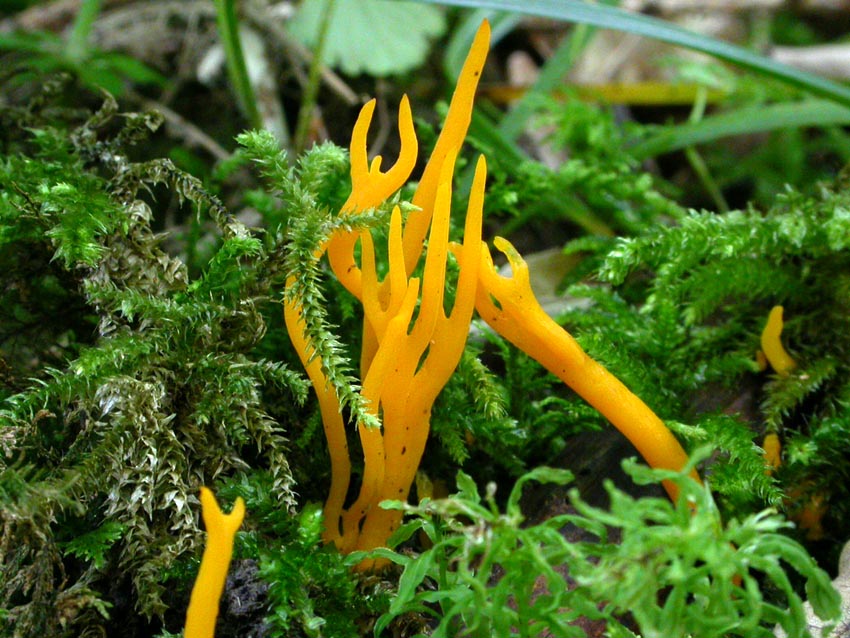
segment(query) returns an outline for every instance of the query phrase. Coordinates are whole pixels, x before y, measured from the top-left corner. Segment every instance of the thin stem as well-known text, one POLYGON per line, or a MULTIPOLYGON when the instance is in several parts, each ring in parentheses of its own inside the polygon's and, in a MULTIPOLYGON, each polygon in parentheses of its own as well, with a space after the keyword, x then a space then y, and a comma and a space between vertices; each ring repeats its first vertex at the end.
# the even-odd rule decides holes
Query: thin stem
POLYGON ((80 63, 84 61, 87 56, 89 48, 89 39, 94 22, 99 14, 102 0, 84 0, 81 4, 80 9, 76 16, 67 42, 65 51, 67 56, 76 63, 80 63))
POLYGON ((555 53, 543 66, 540 74, 534 84, 501 120, 498 124, 498 131, 512 140, 516 140, 523 131, 526 126, 528 118, 534 113, 536 99, 540 96, 547 94, 562 84, 565 76, 585 47, 596 29, 585 24, 578 24, 574 28, 572 33, 565 36, 555 53))
MULTIPOLYGON (((707 193, 713 201, 719 212, 728 212, 729 207, 721 190, 712 176, 704 160, 694 146, 684 148, 685 156, 707 193)), ((704 87, 700 87, 697 92, 695 102, 689 118, 689 123, 693 124, 700 121, 704 114, 707 101, 707 92, 704 87)))
POLYGON ((215 0, 219 35, 224 50, 228 75, 241 107, 243 108, 251 126, 256 129, 262 129, 263 125, 253 88, 249 78, 240 39, 234 0, 215 0))
POLYGON ((309 72, 307 84, 304 91, 299 112, 293 147, 295 157, 299 156, 305 148, 318 92, 320 85, 323 55, 330 23, 336 0, 328 0, 325 5, 321 19, 317 41, 309 72))
POLYGON ((705 190, 717 208, 718 212, 724 213, 729 211, 729 206, 725 199, 721 190, 711 175, 707 165, 697 150, 693 147, 689 147, 684 150, 687 159, 691 167, 705 190))

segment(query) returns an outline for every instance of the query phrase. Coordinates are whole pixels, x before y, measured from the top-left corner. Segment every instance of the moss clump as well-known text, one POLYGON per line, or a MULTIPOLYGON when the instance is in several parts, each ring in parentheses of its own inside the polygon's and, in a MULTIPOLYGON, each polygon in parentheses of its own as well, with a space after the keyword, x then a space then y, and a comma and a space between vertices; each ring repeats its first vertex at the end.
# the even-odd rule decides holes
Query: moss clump
POLYGON ((164 160, 132 162, 129 148, 159 126, 154 115, 118 115, 110 98, 93 115, 58 108, 49 95, 24 106, 0 110, 0 253, 5 274, 0 307, 0 331, 3 408, 0 414, 0 492, 3 496, 0 565, 0 620, 14 636, 61 635, 77 625, 96 623, 107 578, 130 578, 136 610, 145 616, 162 615, 167 607, 164 581, 170 566, 198 550, 197 487, 218 477, 260 467, 270 472, 278 506, 285 509, 295 504, 283 424, 295 414, 290 407, 306 398, 306 383, 283 363, 258 356, 257 349, 267 330, 265 315, 280 312, 269 296, 280 284, 280 252, 274 242, 263 244, 261 232, 238 223, 198 181, 164 160), (164 252, 152 227, 154 202, 148 196, 155 186, 209 218, 217 234, 215 249, 197 277, 191 277, 183 260, 164 252), (112 531, 92 546, 62 543, 104 527, 112 531), (265 391, 289 394, 279 413, 271 414, 262 400, 265 391), (63 553, 96 560, 68 560, 63 553))

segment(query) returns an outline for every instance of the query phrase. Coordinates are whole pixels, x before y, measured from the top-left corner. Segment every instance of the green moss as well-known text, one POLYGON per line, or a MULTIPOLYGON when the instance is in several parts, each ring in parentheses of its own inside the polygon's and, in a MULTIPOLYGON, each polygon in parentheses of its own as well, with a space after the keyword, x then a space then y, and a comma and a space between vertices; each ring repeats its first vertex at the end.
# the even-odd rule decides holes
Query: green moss
POLYGON ((19 555, 2 555, 0 605, 15 635, 61 635, 80 623, 96 622, 86 610, 103 607, 87 584, 112 571, 130 575, 137 613, 162 616, 167 607, 163 578, 171 563, 196 553, 199 545, 196 497, 198 486, 254 466, 265 467, 274 480, 275 495, 281 507, 295 503, 284 426, 291 413, 270 414, 263 402, 264 389, 282 390, 296 403, 306 399, 306 382, 283 363, 262 358, 254 352, 267 330, 263 315, 283 281, 274 259, 275 243, 264 244, 262 232, 239 224, 195 179, 162 160, 134 164, 126 150, 159 125, 156 116, 117 116, 112 101, 82 121, 72 113, 50 110, 50 100, 2 113, 6 132, 0 170, 0 246, 11 273, 0 315, 6 400, 0 413, 0 436, 6 456, 38 466, 43 481, 8 496, 12 505, 3 508, 4 544, 21 547, 19 555), (155 205, 142 198, 157 184, 212 220, 219 240, 198 277, 190 278, 183 261, 163 251, 152 227, 155 205), (57 543, 58 523, 64 537, 72 530, 121 529, 110 550, 94 551, 83 536, 62 539, 64 549, 83 559, 66 568, 57 543), (44 487, 61 479, 67 483, 63 501, 44 487), (23 494, 40 493, 21 516, 15 515, 23 494), (69 570, 61 579, 44 576, 69 570))

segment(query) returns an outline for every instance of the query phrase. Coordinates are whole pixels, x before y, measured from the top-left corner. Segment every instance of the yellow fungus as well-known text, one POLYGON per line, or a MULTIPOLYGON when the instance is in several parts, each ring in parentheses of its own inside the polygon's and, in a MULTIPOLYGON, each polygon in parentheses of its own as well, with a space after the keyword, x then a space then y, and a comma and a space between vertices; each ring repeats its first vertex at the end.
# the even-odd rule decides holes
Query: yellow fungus
MULTIPOLYGON (((791 370, 796 367, 796 362, 787 352, 784 348, 781 341, 781 334, 784 326, 783 321, 783 307, 778 305, 771 309, 766 323, 761 335, 761 350, 757 355, 757 362, 761 361, 759 354, 773 369, 779 376, 787 376, 791 370)), ((764 451, 764 458, 767 474, 772 474, 781 464, 781 443, 777 432, 768 432, 765 436, 762 446, 764 451)), ((766 366, 760 368, 765 369, 766 366)))
MULTIPOLYGON (((512 278, 501 276, 494 265, 487 245, 482 242, 480 252, 481 265, 476 300, 476 310, 492 329, 533 358, 567 384, 623 433, 652 467, 680 471, 689 458, 675 437, 654 412, 603 366, 589 357, 570 334, 548 316, 537 301, 530 284, 528 266, 510 243, 502 238, 496 238, 495 245, 507 258, 512 268, 512 278)), ((673 501, 677 498, 678 490, 674 484, 665 481, 664 486, 673 501)))
MULTIPOLYGON (((824 536, 822 520, 827 510, 826 500, 823 494, 819 492, 806 493, 798 488, 788 491, 789 500, 792 504, 789 515, 792 520, 796 521, 801 529, 805 531, 807 540, 821 540, 824 536)), ((764 357, 776 373, 780 376, 787 376, 796 366, 796 361, 786 352, 780 339, 783 328, 783 307, 778 305, 772 308, 761 336, 761 346, 764 357)), ((781 466, 781 442, 777 433, 770 432, 765 435, 762 445, 767 474, 771 474, 781 466)))
MULTIPOLYGON (((334 542, 342 552, 382 547, 401 521, 401 511, 380 508, 381 500, 408 498, 428 437, 432 404, 460 360, 474 308, 501 334, 565 381, 624 433, 653 467, 681 470, 688 458, 675 438, 653 412, 602 366, 589 358, 567 332, 544 314, 531 291, 526 264, 504 239, 495 244, 507 254, 515 274, 510 280, 497 275, 481 235, 486 163, 483 157, 478 159, 466 216, 463 244, 450 246, 448 240, 454 164, 470 123, 472 105, 489 46, 489 24, 482 23, 461 72, 443 128, 412 199, 415 209, 404 222, 397 206, 392 212, 388 240, 388 274, 379 281, 372 235, 366 231, 337 231, 320 250, 318 257, 326 250, 331 268, 341 283, 364 305, 363 344, 360 362, 361 392, 372 415, 381 417, 382 428, 358 428, 365 463, 359 496, 346 508, 344 500, 349 487, 351 468, 339 401, 304 333, 300 308, 294 300, 285 302, 286 327, 317 394, 331 457, 331 489, 325 506, 326 542, 334 542), (453 307, 447 314, 444 308, 446 261, 451 250, 460 264, 453 307), (411 276, 421 258, 426 236, 429 244, 420 280, 411 276)), ((352 214, 381 204, 403 185, 416 163, 417 146, 409 104, 404 98, 399 113, 400 154, 392 168, 382 173, 380 156, 369 162, 366 139, 376 103, 366 103, 354 128, 351 143, 352 191, 339 215, 352 214)), ((673 499, 676 495, 674 486, 665 484, 673 499)), ((360 569, 381 564, 361 563, 360 569)))
POLYGON ((802 508, 796 516, 792 514, 792 518, 797 521, 800 528, 806 532, 806 538, 811 541, 822 540, 825 536, 825 532, 823 526, 823 518, 828 510, 826 498, 822 493, 817 492, 809 495, 807 500, 802 508))
POLYGON ((762 445, 764 452, 764 459, 766 467, 766 474, 772 474, 781 464, 781 442, 777 433, 770 432, 765 435, 762 445))
MULTIPOLYGON (((329 263, 339 281, 364 305, 363 344, 360 363, 361 393, 373 415, 381 415, 382 428, 358 428, 364 456, 364 470, 360 491, 354 503, 344 507, 350 481, 351 467, 339 400, 304 332, 301 309, 296 301, 286 301, 284 311, 288 332, 317 394, 331 457, 331 488, 325 507, 325 542, 333 542, 344 552, 382 546, 400 522, 401 513, 380 508, 378 503, 387 499, 406 499, 429 434, 431 406, 456 367, 464 347, 472 315, 478 275, 486 162, 478 160, 465 222, 462 265, 458 277, 454 305, 447 316, 444 307, 452 183, 456 158, 470 124, 472 104, 489 46, 489 24, 485 21, 478 31, 460 75, 443 128, 411 201, 416 208, 404 223, 397 207, 392 212, 389 236, 389 272, 382 281, 377 276, 373 240, 370 232, 339 230, 319 250, 318 258, 327 250, 329 263), (410 276, 421 258, 426 234, 429 243, 421 280, 410 276), (359 264, 356 248, 360 244, 359 264)), ((403 98, 399 111, 400 156, 392 168, 383 173, 379 156, 369 162, 366 141, 375 106, 374 100, 364 105, 353 131, 350 150, 352 190, 339 215, 352 214, 380 205, 404 184, 416 164, 417 144, 408 99, 403 98)))
POLYGON ((351 466, 345 427, 341 413, 339 400, 333 387, 329 383, 322 369, 321 359, 312 356, 312 349, 304 334, 301 324, 301 308, 293 302, 284 302, 284 316, 288 334, 317 395, 325 435, 330 455, 331 473, 331 485, 324 509, 325 527, 322 539, 326 542, 339 542, 341 531, 338 523, 350 482, 351 466))
POLYGON ((430 222, 437 191, 445 163, 449 163, 453 172, 455 156, 465 138, 472 116, 473 102, 489 48, 490 36, 490 24, 485 20, 479 27, 459 76, 457 85, 452 97, 444 125, 428 163, 425 168, 411 203, 419 209, 411 213, 405 230, 404 243, 404 251, 407 274, 411 273, 422 252, 424 239, 430 222))
POLYGON ((245 512, 244 500, 237 498, 230 514, 224 514, 219 507, 213 494, 208 488, 202 486, 200 497, 202 508, 202 515, 207 531, 207 538, 199 571, 191 595, 187 613, 184 634, 185 638, 213 638, 219 607, 219 602, 224 589, 225 581, 232 555, 234 537, 243 520, 245 512))
POLYGON ((782 376, 786 375, 796 366, 796 362, 785 350, 780 339, 783 328, 783 307, 777 305, 772 308, 761 336, 761 347, 765 357, 776 373, 782 376))
MULTIPOLYGON (((422 294, 418 317, 408 333, 406 317, 403 330, 393 333, 389 327, 367 374, 367 382, 374 378, 381 389, 379 400, 383 416, 383 464, 382 481, 362 521, 353 549, 369 549, 383 545, 401 521, 401 512, 377 507, 381 501, 389 499, 406 499, 424 451, 430 427, 431 406, 457 365, 464 348, 473 311, 478 265, 472 257, 480 242, 486 165, 482 157, 477 165, 465 225, 463 246, 458 249, 471 257, 461 266, 454 305, 448 316, 443 308, 451 194, 450 171, 454 163, 444 166, 444 177, 438 190, 422 282, 422 294), (388 365, 375 372, 375 368, 386 354, 388 365)), ((377 455, 366 455, 367 471, 370 458, 380 459, 377 455)), ((358 529, 353 520, 345 528, 358 529)), ((371 307, 363 305, 368 317, 371 307)), ((368 273, 364 269, 364 288, 368 273)))

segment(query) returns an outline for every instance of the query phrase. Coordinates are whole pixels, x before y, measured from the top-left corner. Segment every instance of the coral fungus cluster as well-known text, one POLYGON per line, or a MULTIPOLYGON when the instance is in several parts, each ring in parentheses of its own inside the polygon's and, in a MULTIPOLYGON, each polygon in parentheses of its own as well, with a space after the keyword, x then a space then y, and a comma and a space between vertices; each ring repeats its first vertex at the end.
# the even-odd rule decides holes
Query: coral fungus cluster
MULTIPOLYGON (((486 166, 483 157, 478 163, 466 218, 464 244, 460 251, 467 255, 458 278, 454 307, 447 316, 444 304, 452 182, 456 157, 470 123, 472 103, 489 44, 489 29, 485 23, 475 39, 450 106, 444 128, 422 176, 412 201, 416 209, 403 223, 400 208, 393 209, 389 234, 389 273, 379 281, 372 236, 366 231, 338 232, 325 245, 331 267, 342 284, 364 305, 363 350, 361 356, 362 394, 374 416, 381 416, 382 428, 358 428, 364 455, 364 471, 360 492, 355 502, 345 509, 344 500, 350 484, 350 462, 339 401, 312 352, 300 324, 300 307, 293 301, 284 306, 288 330, 317 393, 331 456, 332 482, 325 508, 326 540, 334 542, 344 552, 381 546, 400 521, 400 513, 382 509, 377 505, 385 499, 406 499, 428 437, 431 405, 455 369, 463 350, 472 315, 477 282, 486 166), (411 276, 422 254, 426 234, 429 244, 421 279, 411 276), (360 242, 360 266, 355 259, 356 243, 360 242)), ((351 145, 352 191, 340 214, 351 214, 377 206, 399 189, 409 177, 417 158, 417 144, 408 100, 402 100, 399 119, 401 150, 396 164, 382 173, 380 157, 367 160, 366 137, 374 108, 374 101, 365 105, 354 128, 351 145)))
MULTIPOLYGON (((285 316, 289 334, 318 396, 331 458, 331 489, 325 505, 326 542, 333 542, 344 552, 380 547, 400 524, 401 512, 379 507, 387 499, 406 500, 426 444, 432 404, 454 370, 462 354, 474 307, 493 329, 556 374, 623 431, 652 466, 680 470, 688 457, 662 421, 640 400, 602 366, 588 357, 571 337, 543 312, 531 291, 526 264, 505 240, 498 239, 497 246, 507 254, 515 273, 512 279, 498 276, 481 235, 483 196, 486 174, 485 158, 478 159, 467 211, 462 245, 449 245, 448 237, 454 163, 470 123, 474 96, 489 46, 489 25, 485 22, 477 33, 458 80, 444 126, 411 201, 415 209, 404 222, 398 206, 392 212, 388 239, 389 271, 381 281, 376 272, 374 240, 367 230, 342 230, 333 235, 323 247, 336 278, 364 305, 363 346, 360 363, 361 393, 372 415, 380 419, 381 427, 359 427, 365 467, 359 493, 353 504, 344 504, 351 480, 351 464, 339 399, 304 331, 301 306, 286 295, 285 316), (447 316, 444 310, 446 262, 451 251, 460 265, 453 307, 447 316), (411 276, 422 257, 426 235, 428 239, 421 279, 411 276), (359 242, 359 264, 355 254, 359 242)), ((351 136, 351 192, 339 215, 361 212, 384 202, 406 182, 416 162, 417 146, 409 103, 405 97, 400 104, 399 125, 401 148, 396 164, 382 173, 380 156, 368 163, 366 137, 374 109, 374 100, 364 106, 351 136)), ((675 499, 675 487, 666 486, 675 499)))

